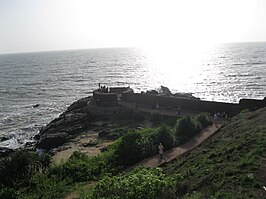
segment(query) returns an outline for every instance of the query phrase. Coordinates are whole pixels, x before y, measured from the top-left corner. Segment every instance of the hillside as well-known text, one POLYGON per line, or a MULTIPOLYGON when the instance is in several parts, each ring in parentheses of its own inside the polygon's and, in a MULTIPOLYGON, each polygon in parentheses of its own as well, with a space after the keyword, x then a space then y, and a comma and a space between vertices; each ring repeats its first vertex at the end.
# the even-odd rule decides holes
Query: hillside
MULTIPOLYGON (((211 124, 208 114, 201 114, 193 117, 187 116, 176 118, 172 121, 162 120, 161 115, 153 115, 150 123, 154 124, 159 121, 158 126, 147 128, 125 129, 118 138, 97 156, 89 156, 85 153, 80 151, 74 152, 69 159, 56 165, 52 164, 48 154, 39 155, 29 151, 18 151, 7 157, 0 159, 0 198, 68 198, 105 199, 109 198, 118 199, 174 199, 179 198, 190 199, 213 198, 265 198, 265 166, 266 126, 265 122, 266 114, 266 108, 253 112, 243 111, 225 123, 222 128, 209 139, 193 150, 180 156, 159 168, 152 168, 138 167, 128 172, 127 168, 137 164, 142 160, 157 154, 158 143, 162 142, 166 150, 186 144, 195 138, 201 129, 211 124), (166 121, 171 125, 167 125, 166 121)), ((133 122, 137 127, 140 123, 130 117, 121 123, 133 122)), ((130 113, 125 111, 122 118, 130 113)))
POLYGON ((88 189, 82 193, 80 198, 85 198, 89 199, 96 198, 100 199, 107 198, 113 198, 120 199, 124 198, 133 199, 157 198, 164 199, 172 199, 176 198, 191 199, 213 198, 217 199, 232 198, 247 199, 266 198, 265 192, 265 174, 266 170, 265 166, 266 126, 265 122, 266 114, 266 108, 252 112, 244 111, 230 120, 210 139, 197 148, 172 162, 162 168, 148 168, 140 167, 127 173, 104 178, 97 183, 93 188, 88 189))
POLYGON ((233 118, 209 141, 190 153, 178 159, 173 163, 165 167, 164 170, 170 175, 178 173, 184 176, 184 181, 179 185, 182 192, 189 192, 198 191, 203 198, 210 198, 211 194, 217 198, 266 198, 266 163, 266 108, 257 110, 256 112, 243 112, 233 118))

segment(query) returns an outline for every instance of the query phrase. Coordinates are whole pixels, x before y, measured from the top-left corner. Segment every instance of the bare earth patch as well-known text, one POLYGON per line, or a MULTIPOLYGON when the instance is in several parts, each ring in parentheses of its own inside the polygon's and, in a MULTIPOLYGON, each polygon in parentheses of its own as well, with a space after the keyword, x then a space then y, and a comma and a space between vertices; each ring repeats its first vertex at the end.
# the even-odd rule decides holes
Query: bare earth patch
POLYGON ((73 139, 69 141, 65 144, 59 147, 58 148, 53 156, 53 160, 55 164, 58 164, 65 161, 76 151, 80 151, 85 153, 90 156, 95 156, 101 153, 101 149, 111 144, 114 141, 108 140, 99 140, 98 136, 98 132, 92 131, 88 131, 88 132, 80 134, 80 135, 73 139))

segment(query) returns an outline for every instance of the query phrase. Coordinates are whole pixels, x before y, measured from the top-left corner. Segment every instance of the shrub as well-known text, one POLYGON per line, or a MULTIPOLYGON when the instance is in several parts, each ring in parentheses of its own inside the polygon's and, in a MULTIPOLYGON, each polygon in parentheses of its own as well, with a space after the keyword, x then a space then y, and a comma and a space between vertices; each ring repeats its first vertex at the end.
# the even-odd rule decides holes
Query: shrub
POLYGON ((133 116, 133 120, 137 122, 140 122, 145 120, 146 119, 144 114, 143 114, 139 112, 134 112, 133 116))
POLYGON ((195 118, 195 120, 199 122, 201 124, 202 128, 204 128, 212 124, 212 123, 211 119, 209 115, 205 113, 204 113, 197 115, 195 118))
POLYGON ((68 160, 64 163, 62 165, 56 166, 50 170, 50 174, 56 175, 63 179, 68 179, 69 177, 72 181, 77 182, 91 180, 97 179, 96 178, 101 175, 108 169, 107 164, 107 160, 105 156, 104 155, 100 155, 95 157, 90 157, 86 155, 87 154, 81 152, 75 151, 68 160))
POLYGON ((150 121, 152 122, 153 126, 155 126, 155 127, 160 125, 162 121, 162 118, 161 114, 157 113, 152 113, 150 121))
POLYGON ((159 169, 138 168, 123 176, 107 177, 100 181, 95 187, 92 192, 93 193, 88 194, 87 198, 100 199, 106 198, 121 199, 127 198, 128 199, 151 199, 149 198, 158 199, 170 199, 175 198, 175 180, 167 176, 159 169))
POLYGON ((212 124, 210 117, 206 114, 200 114, 192 118, 190 116, 186 116, 178 120, 176 126, 176 137, 180 144, 184 143, 187 141, 196 134, 198 133, 204 128, 211 124, 212 124))
POLYGON ((177 139, 181 142, 179 143, 184 143, 190 139, 191 137, 197 133, 197 130, 195 122, 192 120, 190 116, 186 116, 177 121, 176 132, 177 139))
POLYGON ((14 187, 19 183, 20 185, 25 184, 27 184, 32 175, 35 171, 41 171, 45 169, 43 168, 46 168, 50 161, 50 156, 46 156, 44 159, 44 155, 40 156, 36 153, 23 150, 21 150, 13 153, 9 156, 5 157, 0 160, 0 186, 14 187))
POLYGON ((153 144, 156 148, 157 151, 157 147, 161 142, 163 145, 165 150, 167 150, 173 148, 175 144, 175 141, 174 136, 171 129, 167 126, 165 125, 161 125, 158 129, 154 134, 153 136, 154 144, 153 144))
POLYGON ((129 166, 134 164, 141 160, 142 148, 140 141, 142 136, 140 132, 129 132, 123 136, 120 143, 119 143, 115 152, 115 156, 116 154, 118 164, 126 166, 129 166))
POLYGON ((27 199, 34 199, 39 198, 48 199, 59 198, 63 198, 70 189, 71 188, 70 183, 71 182, 67 179, 63 180, 57 177, 58 176, 44 174, 40 173, 35 173, 30 180, 30 186, 26 188, 19 191, 20 197, 18 198, 27 199))
POLYGON ((2 188, 0 191, 0 199, 18 199, 18 194, 17 194, 15 189, 13 188, 2 188))

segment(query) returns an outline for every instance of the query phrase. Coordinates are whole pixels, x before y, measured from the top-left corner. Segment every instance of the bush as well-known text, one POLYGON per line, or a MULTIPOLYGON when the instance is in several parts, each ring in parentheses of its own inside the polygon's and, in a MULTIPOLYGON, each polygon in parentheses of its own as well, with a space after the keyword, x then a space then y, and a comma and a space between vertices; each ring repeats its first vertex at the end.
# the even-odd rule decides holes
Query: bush
POLYGON ((186 116, 177 121, 176 132, 177 139, 181 142, 179 143, 184 143, 190 139, 191 137, 197 133, 197 129, 196 124, 191 118, 190 116, 186 116))
POLYGON ((31 179, 30 180, 30 185, 28 188, 22 189, 18 192, 20 192, 20 197, 18 198, 32 199, 41 198, 46 199, 63 198, 70 189, 71 188, 70 183, 71 185, 70 180, 67 179, 63 180, 57 177, 58 176, 44 174, 40 173, 36 173, 38 174, 33 175, 31 179))
POLYGON ((41 171, 45 169, 50 162, 50 156, 45 156, 47 155, 40 156, 36 153, 23 150, 21 150, 13 153, 9 156, 5 157, 0 160, 0 186, 12 187, 16 187, 18 185, 16 184, 24 185, 22 184, 27 184, 32 175, 35 171, 41 171))
POLYGON ((186 116, 178 120, 176 126, 176 137, 180 144, 187 142, 188 140, 196 134, 198 133, 204 128, 212 124, 210 117, 206 114, 200 114, 193 118, 189 117, 191 116, 186 116))
POLYGON ((162 115, 158 113, 152 113, 150 121, 152 122, 153 126, 155 126, 155 127, 160 125, 162 121, 162 115))
POLYGON ((13 188, 2 188, 0 191, 0 199, 18 199, 18 194, 17 194, 15 189, 13 188))
POLYGON ((128 199, 151 199, 149 198, 158 199, 170 199, 175 198, 175 180, 167 176, 159 169, 138 168, 123 176, 107 177, 100 181, 95 187, 92 192, 93 193, 88 194, 87 198, 100 199, 106 198, 121 199, 127 198, 128 199))
POLYGON ((140 141, 142 136, 140 132, 129 132, 123 136, 120 143, 119 144, 116 149, 115 154, 116 155, 118 164, 126 166, 129 166, 134 164, 141 160, 142 148, 140 141))
POLYGON ((120 165, 127 167, 137 163, 138 162, 157 153, 158 149, 159 142, 163 144, 165 150, 170 149, 175 146, 175 141, 173 131, 169 127, 165 125, 161 125, 158 129, 148 129, 148 128, 136 131, 129 132, 122 137, 116 148, 114 148, 115 151, 116 161, 120 165))
POLYGON ((68 179, 69 177, 72 181, 77 182, 97 179, 97 177, 101 175, 109 168, 107 162, 108 164, 108 162, 104 155, 100 155, 95 157, 90 157, 88 156, 84 153, 76 151, 71 156, 66 162, 61 165, 57 166, 56 166, 50 170, 50 174, 56 175, 63 179, 68 179))
POLYGON ((199 122, 201 124, 202 128, 204 128, 212 124, 212 123, 211 119, 209 115, 205 113, 204 113, 197 115, 195 118, 195 120, 199 122))
POLYGON ((164 147, 165 151, 166 150, 173 148, 175 144, 175 141, 174 136, 171 129, 167 126, 165 125, 161 125, 158 129, 154 134, 153 136, 154 144, 152 144, 156 147, 156 151, 159 144, 160 143, 162 143, 164 147))

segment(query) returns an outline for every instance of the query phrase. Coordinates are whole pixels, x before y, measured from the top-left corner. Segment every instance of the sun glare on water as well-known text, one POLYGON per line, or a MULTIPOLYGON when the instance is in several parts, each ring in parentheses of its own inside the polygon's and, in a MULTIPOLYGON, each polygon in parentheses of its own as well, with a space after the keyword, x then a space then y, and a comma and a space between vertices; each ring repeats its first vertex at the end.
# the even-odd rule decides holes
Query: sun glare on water
POLYGON ((171 88, 176 88, 178 89, 175 91, 186 92, 189 90, 184 90, 184 88, 188 88, 188 84, 192 86, 200 79, 204 78, 202 71, 204 68, 203 62, 209 54, 209 52, 212 46, 210 45, 190 45, 183 44, 185 45, 169 46, 159 46, 155 48, 150 48, 146 47, 142 48, 142 52, 148 61, 147 66, 150 71, 151 77, 156 86, 157 87, 161 85, 169 86, 171 88))

